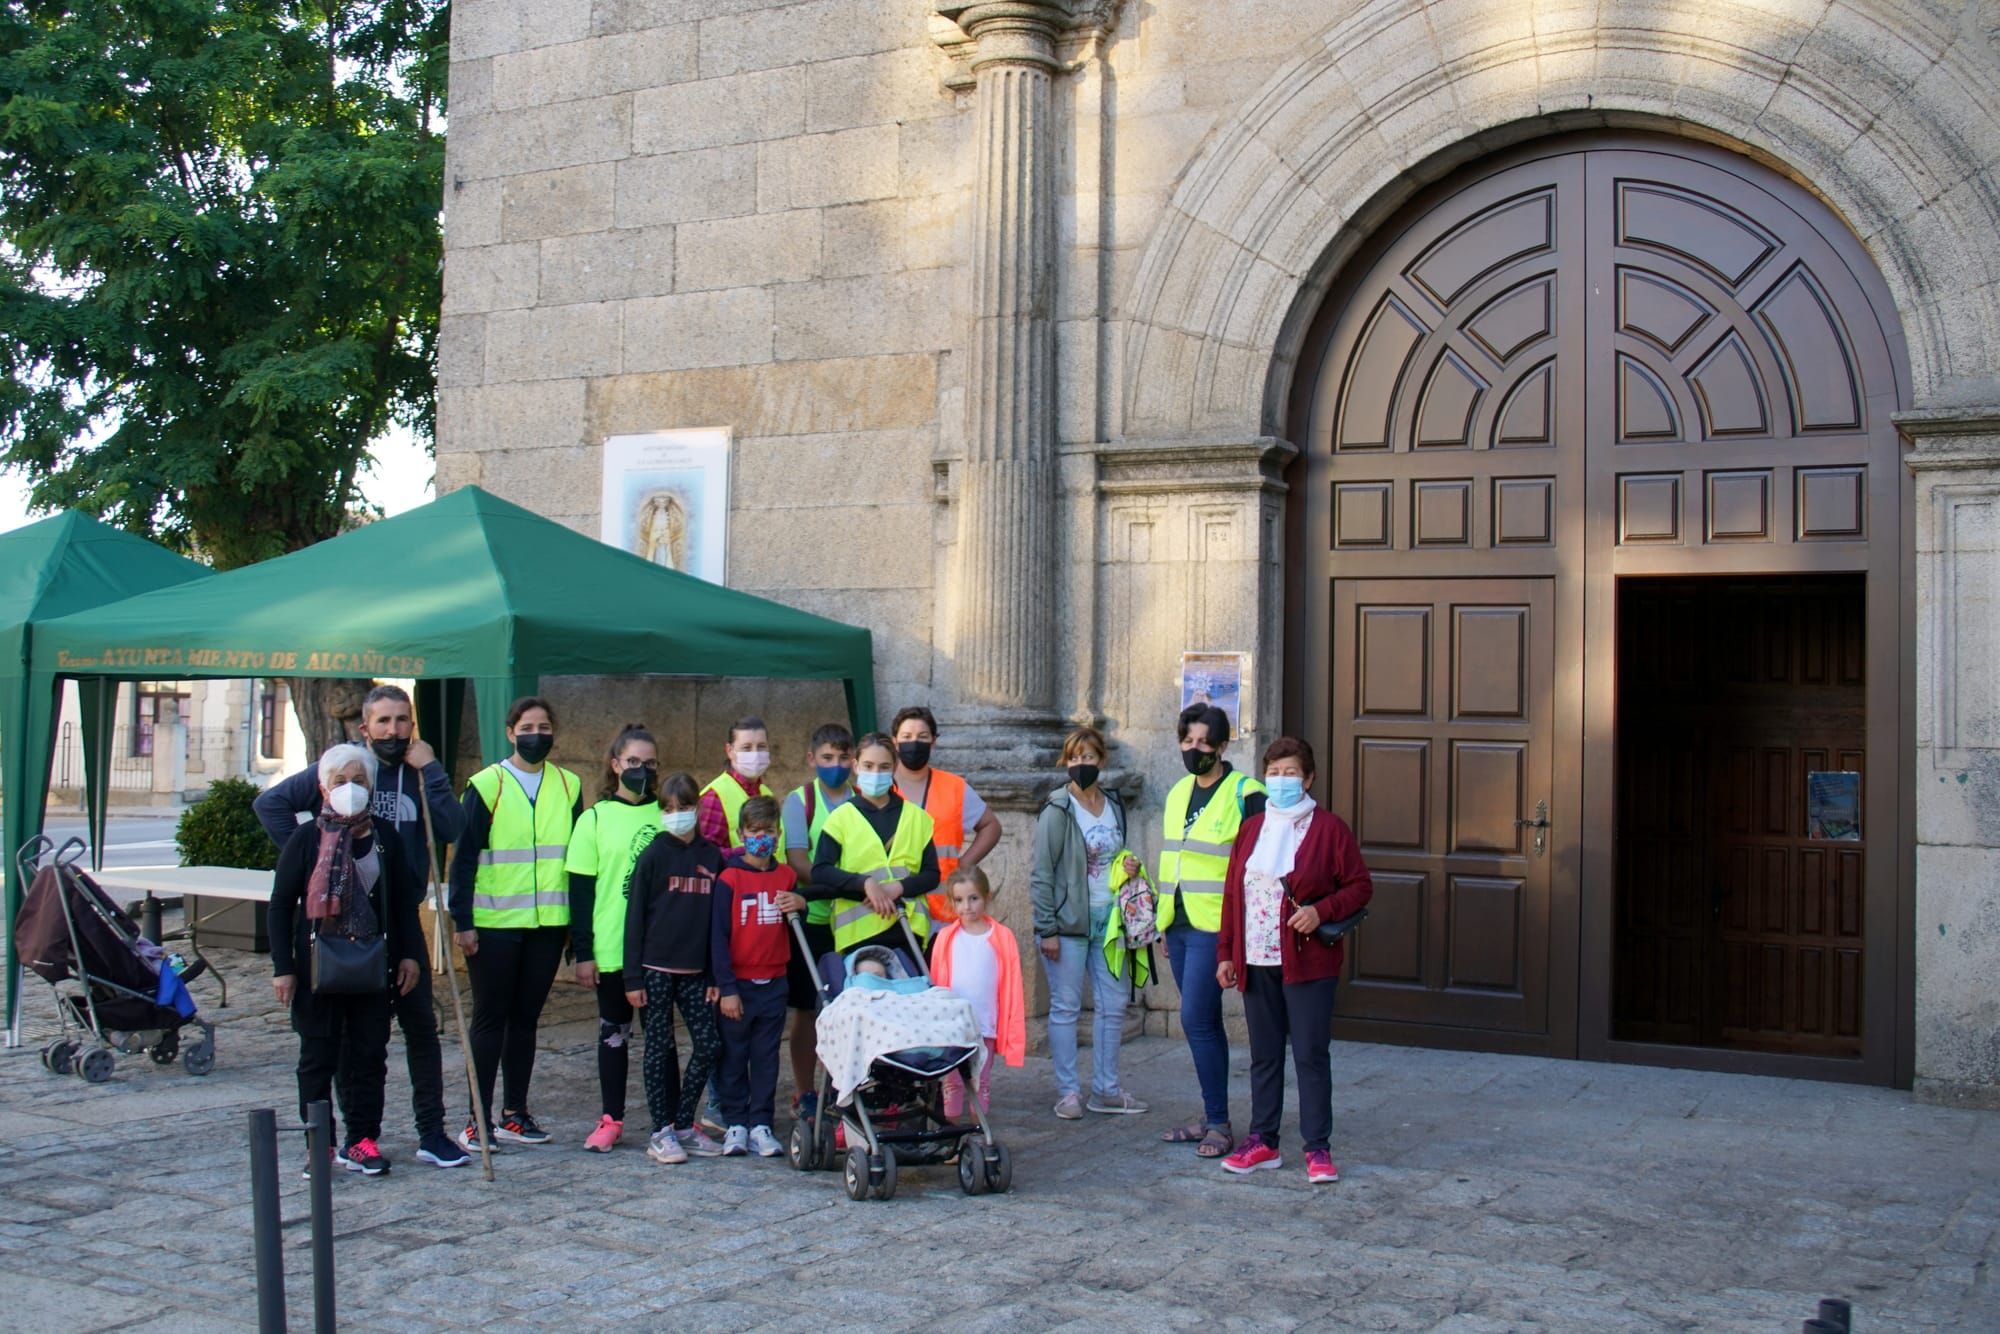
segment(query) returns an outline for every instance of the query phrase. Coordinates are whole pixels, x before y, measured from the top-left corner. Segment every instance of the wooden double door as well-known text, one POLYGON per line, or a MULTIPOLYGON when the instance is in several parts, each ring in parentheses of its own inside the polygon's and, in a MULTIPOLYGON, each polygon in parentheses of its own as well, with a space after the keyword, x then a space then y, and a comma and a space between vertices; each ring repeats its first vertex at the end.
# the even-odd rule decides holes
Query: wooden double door
MULTIPOLYGON (((1829 210, 1789 181, 1721 150, 1645 135, 1555 141, 1470 170, 1419 198, 1349 269, 1310 333, 1292 406, 1303 457, 1294 472, 1286 711, 1291 724, 1322 748, 1327 795, 1355 826, 1377 881, 1373 913, 1355 943, 1338 1013, 1350 1036, 1767 1069, 1889 1082, 1896 1075, 1897 919, 1906 869, 1906 491, 1891 414, 1900 400, 1899 336, 1878 275, 1829 210), (1619 728, 1647 714, 1645 698, 1621 691, 1620 588, 1648 579, 1852 575, 1865 591, 1856 645, 1866 668, 1854 720, 1871 837, 1849 863, 1860 930, 1839 965, 1853 972, 1859 1031, 1847 1046, 1765 1034, 1746 1056, 1708 1030, 1640 1030, 1619 1020, 1617 924, 1620 901, 1619 728)), ((1673 892, 1710 898, 1706 869, 1673 892)), ((1778 690, 1762 698, 1780 713, 1797 701, 1778 690)), ((1766 943, 1747 927, 1746 958, 1766 943)))

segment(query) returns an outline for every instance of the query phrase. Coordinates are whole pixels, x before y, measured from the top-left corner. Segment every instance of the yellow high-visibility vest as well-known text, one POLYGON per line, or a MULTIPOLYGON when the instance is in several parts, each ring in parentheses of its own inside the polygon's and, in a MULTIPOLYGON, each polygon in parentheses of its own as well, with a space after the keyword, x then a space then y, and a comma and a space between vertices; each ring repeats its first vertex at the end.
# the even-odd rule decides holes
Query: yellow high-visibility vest
POLYGON ((469 782, 493 816, 486 847, 478 853, 473 896, 474 928, 526 928, 568 925, 570 919, 566 860, 574 819, 574 807, 583 784, 576 774, 553 765, 545 765, 536 797, 531 800, 517 779, 505 773, 502 764, 491 765, 475 774, 469 782))
MULTIPOLYGON (((857 808, 858 797, 829 813, 822 831, 835 839, 841 849, 838 869, 851 874, 900 881, 913 875, 922 867, 924 850, 933 840, 933 821, 922 809, 905 800, 892 840, 887 848, 857 808)), ((880 934, 885 923, 865 901, 835 899, 832 927, 836 950, 843 952, 880 934)), ((920 943, 929 935, 930 920, 923 897, 906 895, 901 901, 903 913, 920 943)))
POLYGON ((1187 827, 1187 813, 1196 781, 1193 775, 1184 776, 1169 793, 1164 812, 1164 836, 1156 884, 1159 892, 1158 927, 1163 932, 1175 921, 1175 890, 1185 905, 1188 925, 1207 932, 1219 931, 1223 890, 1232 846, 1244 818, 1243 804, 1251 793, 1263 793, 1263 785, 1240 771, 1232 771, 1204 806, 1191 829, 1187 827))

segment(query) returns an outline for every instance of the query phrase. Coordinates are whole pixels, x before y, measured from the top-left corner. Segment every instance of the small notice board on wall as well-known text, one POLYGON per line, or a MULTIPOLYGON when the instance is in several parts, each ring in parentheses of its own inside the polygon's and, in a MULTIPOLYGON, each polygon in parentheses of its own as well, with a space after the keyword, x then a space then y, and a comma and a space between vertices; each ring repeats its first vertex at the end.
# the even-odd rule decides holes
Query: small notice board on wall
POLYGON ((1180 675, 1181 709, 1198 703, 1211 704, 1222 709, 1230 721, 1232 734, 1239 734, 1252 728, 1251 654, 1245 652, 1187 652, 1181 654, 1180 675))
POLYGON ((731 438, 727 428, 699 428, 610 437, 604 445, 601 538, 606 542, 655 563, 725 585, 729 502, 731 438))

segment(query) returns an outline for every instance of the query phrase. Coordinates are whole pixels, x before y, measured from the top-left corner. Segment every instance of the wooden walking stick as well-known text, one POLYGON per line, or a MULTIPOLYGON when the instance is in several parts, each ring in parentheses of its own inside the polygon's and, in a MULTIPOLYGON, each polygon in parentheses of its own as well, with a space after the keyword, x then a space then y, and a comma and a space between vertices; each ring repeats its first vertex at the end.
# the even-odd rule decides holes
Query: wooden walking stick
POLYGON ((439 971, 451 994, 456 1028, 478 1131, 478 1141, 485 1181, 494 1181, 487 1112, 479 1088, 466 1030, 461 997, 456 982, 456 972, 448 939, 455 939, 444 896, 427 794, 420 786, 418 805, 422 811, 429 868, 430 888, 438 947, 436 957, 442 961, 439 971))

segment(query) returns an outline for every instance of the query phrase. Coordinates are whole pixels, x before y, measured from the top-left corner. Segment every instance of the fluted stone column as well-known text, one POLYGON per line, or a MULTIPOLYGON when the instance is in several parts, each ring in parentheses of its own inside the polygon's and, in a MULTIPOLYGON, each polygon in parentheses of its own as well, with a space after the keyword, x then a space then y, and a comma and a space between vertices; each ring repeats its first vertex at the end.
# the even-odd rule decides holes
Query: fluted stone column
POLYGON ((975 312, 966 380, 968 447, 959 485, 960 582, 953 637, 959 696, 967 703, 1033 711, 1051 708, 1056 485, 1054 346, 1055 251, 1052 89, 1058 37, 1071 18, 1065 4, 1010 0, 944 8, 971 40, 970 69, 976 84, 975 312))

